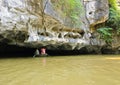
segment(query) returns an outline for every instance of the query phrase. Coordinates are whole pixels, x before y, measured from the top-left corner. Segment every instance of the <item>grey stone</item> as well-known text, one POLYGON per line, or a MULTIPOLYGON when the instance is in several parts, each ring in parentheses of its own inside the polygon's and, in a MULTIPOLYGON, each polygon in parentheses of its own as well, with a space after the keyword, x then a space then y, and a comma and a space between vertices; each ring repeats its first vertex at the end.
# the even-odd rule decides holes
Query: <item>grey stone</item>
MULTIPOLYGON (((82 9, 85 13, 82 14, 84 15, 79 14, 79 21, 81 21, 81 23, 80 27, 76 28, 73 28, 77 25, 75 23, 71 23, 70 18, 70 16, 65 16, 63 17, 64 12, 60 9, 55 10, 53 4, 50 0, 46 3, 44 18, 41 16, 41 12, 40 8, 41 6, 39 0, 0 0, 0 42, 5 43, 6 43, 9 45, 15 45, 33 48, 38 48, 44 46, 46 46, 47 49, 67 50, 78 50, 82 48, 82 47, 90 44, 90 39, 87 32, 91 30, 89 29, 90 25, 96 25, 96 24, 105 22, 108 18, 109 11, 108 8, 108 0, 81 0, 82 6, 83 6, 82 9), (61 14, 59 13, 60 11, 61 13, 61 14), (43 23, 44 21, 44 25, 43 23)), ((67 8, 64 10, 68 10, 67 8)))

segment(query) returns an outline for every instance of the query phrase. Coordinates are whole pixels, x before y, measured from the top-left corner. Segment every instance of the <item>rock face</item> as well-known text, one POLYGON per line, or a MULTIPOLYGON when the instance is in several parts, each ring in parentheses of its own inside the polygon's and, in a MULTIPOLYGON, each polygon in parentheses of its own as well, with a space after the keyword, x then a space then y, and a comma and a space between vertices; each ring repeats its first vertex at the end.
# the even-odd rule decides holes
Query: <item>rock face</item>
MULTIPOLYGON (((95 25, 99 23, 103 23, 108 18, 109 10, 108 4, 108 0, 81 0, 80 3, 81 1, 82 10, 84 10, 84 12, 81 16, 79 13, 78 18, 79 18, 78 21, 81 21, 81 25, 77 27, 76 28, 76 24, 71 22, 71 20, 70 16, 63 16, 64 13, 62 7, 60 10, 59 8, 55 9, 54 5, 53 7, 55 1, 53 0, 0 0, 0 43, 5 43, 9 45, 16 45, 20 46, 36 48, 44 46, 48 49, 55 50, 55 49, 60 50, 78 50, 87 45, 90 45, 90 37, 91 35, 87 32, 91 30, 89 29, 92 25, 94 27, 95 25)), ((69 6, 68 8, 63 9, 65 10, 68 10, 69 6)))
POLYGON ((109 11, 108 8, 109 10, 108 1, 106 0, 84 0, 84 2, 86 10, 86 16, 90 24, 90 25, 94 25, 105 22, 108 18, 109 11))
POLYGON ((86 11, 86 16, 89 22, 91 30, 91 32, 93 28, 94 30, 94 26, 100 23, 101 23, 105 22, 108 18, 109 14, 109 9, 108 11, 109 7, 108 4, 108 0, 84 0, 85 7, 86 11))

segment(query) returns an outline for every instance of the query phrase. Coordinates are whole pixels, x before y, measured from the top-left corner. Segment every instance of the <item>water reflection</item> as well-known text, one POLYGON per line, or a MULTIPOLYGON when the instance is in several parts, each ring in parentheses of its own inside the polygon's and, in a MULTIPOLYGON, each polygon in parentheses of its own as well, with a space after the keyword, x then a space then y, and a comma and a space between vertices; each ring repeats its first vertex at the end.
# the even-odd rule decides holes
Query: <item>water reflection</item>
POLYGON ((43 67, 44 65, 45 67, 47 60, 46 62, 46 57, 42 58, 43 67))

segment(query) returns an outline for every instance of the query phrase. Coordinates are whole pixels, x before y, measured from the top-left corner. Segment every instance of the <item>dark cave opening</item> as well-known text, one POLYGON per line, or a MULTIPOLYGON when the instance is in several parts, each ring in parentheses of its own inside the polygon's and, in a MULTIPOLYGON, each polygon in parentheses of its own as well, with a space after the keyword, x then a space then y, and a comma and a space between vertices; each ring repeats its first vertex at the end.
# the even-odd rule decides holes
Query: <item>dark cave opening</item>
POLYGON ((29 57, 33 55, 34 53, 35 48, 34 50, 34 48, 22 47, 14 45, 2 45, 4 46, 0 47, 0 57, 29 57))
MULTIPOLYGON (((23 47, 22 47, 14 45, 8 45, 2 44, 4 45, 0 45, 0 58, 3 57, 3 58, 6 57, 33 57, 34 53, 36 49, 37 48, 23 47)), ((46 49, 46 53, 50 56, 60 56, 75 55, 86 54, 86 53, 83 49, 82 51, 78 50, 50 50, 46 49)))

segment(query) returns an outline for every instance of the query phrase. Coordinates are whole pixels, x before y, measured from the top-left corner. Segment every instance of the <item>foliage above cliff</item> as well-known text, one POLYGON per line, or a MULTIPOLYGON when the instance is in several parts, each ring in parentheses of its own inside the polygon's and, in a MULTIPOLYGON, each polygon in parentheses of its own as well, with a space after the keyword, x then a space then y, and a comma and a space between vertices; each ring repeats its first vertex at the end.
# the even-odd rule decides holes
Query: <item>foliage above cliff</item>
POLYGON ((117 0, 109 0, 109 2, 110 8, 117 9, 118 8, 117 4, 117 0))
POLYGON ((107 26, 111 27, 117 31, 117 34, 120 34, 120 23, 119 25, 120 21, 120 10, 117 3, 117 0, 109 0, 110 8, 109 12, 110 10, 109 17, 109 18, 107 22, 107 26))

